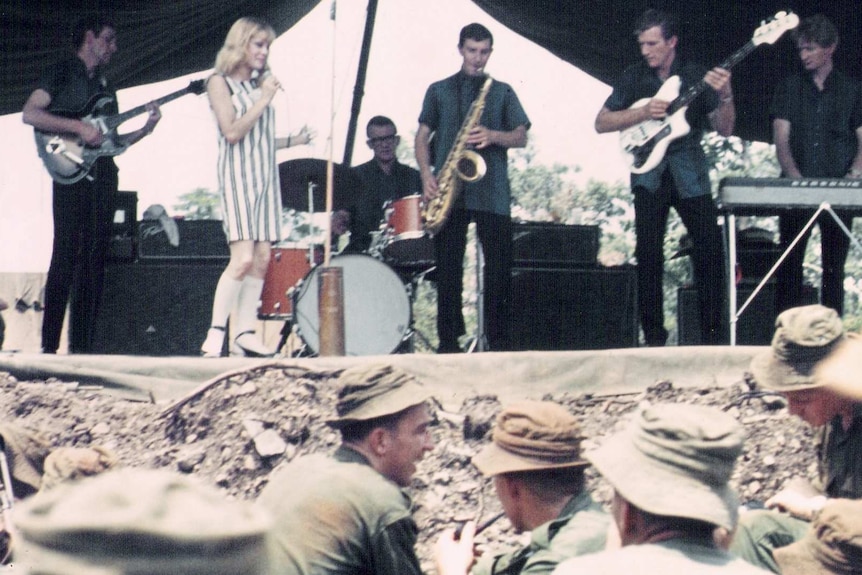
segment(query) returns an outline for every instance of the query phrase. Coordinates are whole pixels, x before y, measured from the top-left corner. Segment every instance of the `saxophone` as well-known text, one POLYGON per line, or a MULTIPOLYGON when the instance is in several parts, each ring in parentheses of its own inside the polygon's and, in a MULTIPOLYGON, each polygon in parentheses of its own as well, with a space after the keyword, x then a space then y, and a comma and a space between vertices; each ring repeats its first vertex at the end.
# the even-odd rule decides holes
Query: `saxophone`
POLYGON ((473 102, 442 167, 437 178, 438 184, 438 195, 423 204, 421 213, 425 231, 433 236, 442 226, 448 217, 460 191, 461 182, 472 182, 480 180, 485 174, 487 168, 484 159, 476 152, 468 147, 466 142, 469 132, 479 123, 493 79, 488 75, 479 94, 473 102))

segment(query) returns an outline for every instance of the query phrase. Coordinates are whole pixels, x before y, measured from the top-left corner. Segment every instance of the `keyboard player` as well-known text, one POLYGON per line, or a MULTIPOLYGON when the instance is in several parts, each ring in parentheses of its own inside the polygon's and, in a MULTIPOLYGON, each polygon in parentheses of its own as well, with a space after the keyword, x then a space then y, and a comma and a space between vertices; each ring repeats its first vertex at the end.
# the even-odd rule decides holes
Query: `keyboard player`
MULTIPOLYGON (((785 79, 778 87, 772 106, 773 139, 783 176, 789 178, 862 178, 862 88, 859 83, 833 67, 833 58, 839 39, 835 26, 823 15, 814 15, 803 20, 794 34, 797 50, 802 66, 802 72, 785 79)), ((822 273, 821 286, 821 303, 842 313, 844 296, 843 284, 845 263, 849 249, 850 240, 829 212, 823 212, 817 221, 821 234, 822 273)), ((810 228, 777 271, 776 307, 778 312, 802 304, 803 266, 806 247, 810 234, 810 228)), ((782 251, 787 250, 816 211, 812 209, 792 209, 782 213, 779 225, 782 251)), ((837 214, 848 228, 852 230, 852 215, 837 209, 837 214)))

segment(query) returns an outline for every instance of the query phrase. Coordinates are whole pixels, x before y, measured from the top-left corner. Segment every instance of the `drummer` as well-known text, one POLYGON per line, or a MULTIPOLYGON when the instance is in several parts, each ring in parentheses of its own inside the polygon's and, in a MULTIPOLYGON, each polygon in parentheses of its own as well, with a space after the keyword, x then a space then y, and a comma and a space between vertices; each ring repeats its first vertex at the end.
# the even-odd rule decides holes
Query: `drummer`
POLYGON ((347 209, 337 211, 333 214, 332 225, 334 234, 340 235, 350 230, 350 241, 341 253, 360 253, 368 251, 372 240, 371 233, 378 230, 384 217, 384 207, 386 203, 401 198, 422 193, 422 185, 419 172, 415 169, 400 163, 396 153, 400 141, 395 124, 390 118, 378 115, 371 118, 367 125, 367 144, 373 152, 373 159, 352 169, 354 188, 347 209))

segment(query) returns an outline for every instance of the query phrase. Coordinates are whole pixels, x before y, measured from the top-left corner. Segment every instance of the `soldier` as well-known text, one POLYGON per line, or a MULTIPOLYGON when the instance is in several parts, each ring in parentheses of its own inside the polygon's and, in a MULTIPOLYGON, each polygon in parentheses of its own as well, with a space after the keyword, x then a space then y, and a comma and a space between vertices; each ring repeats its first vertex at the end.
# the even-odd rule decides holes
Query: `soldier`
POLYGON ((788 309, 778 316, 771 349, 754 358, 751 365, 751 371, 759 387, 779 393, 786 398, 789 412, 799 417, 816 429, 819 436, 817 449, 818 477, 812 481, 807 478, 794 478, 778 493, 766 501, 766 506, 776 510, 761 510, 744 513, 729 550, 751 563, 781 573, 772 555, 773 550, 801 539, 810 529, 810 522, 829 498, 862 499, 862 460, 859 456, 862 445, 862 407, 858 385, 855 398, 850 395, 853 385, 846 380, 859 376, 860 342, 848 339, 838 312, 819 304, 788 309))
POLYGON ((737 519, 738 499, 728 483, 743 442, 743 429, 733 417, 718 409, 697 405, 667 404, 647 407, 638 414, 628 429, 609 439, 586 457, 615 490, 611 510, 618 529, 622 548, 565 560, 553 573, 560 575, 589 574, 595 573, 629 575, 663 573, 696 573, 753 575, 766 573, 736 558, 716 545, 713 535, 716 528, 733 529, 737 519))
MULTIPOLYGON (((526 575, 549 574, 562 559, 604 549, 610 518, 585 490, 584 470, 589 464, 580 455, 581 434, 578 422, 564 407, 551 402, 525 401, 506 407, 498 417, 491 442, 473 460, 474 465, 487 477, 492 477, 497 494, 507 516, 517 532, 531 531, 531 542, 515 552, 484 556, 472 571, 473 575, 526 575)), ((443 533, 435 546, 435 557, 439 575, 466 574, 473 561, 473 525, 456 540, 453 529, 443 533)))
POLYGON ((260 496, 259 504, 273 514, 275 522, 273 533, 273 557, 275 570, 279 575, 302 574, 340 574, 419 575, 421 571, 415 548, 418 529, 412 515, 410 498, 402 489, 410 485, 417 463, 433 446, 429 430, 431 415, 426 400, 430 395, 413 376, 390 366, 372 365, 346 369, 339 378, 337 417, 326 423, 341 432, 342 444, 332 456, 313 454, 288 463, 275 471, 260 496))
POLYGON ((205 486, 188 477, 166 471, 123 468, 73 482, 67 482, 37 494, 16 508, 14 516, 17 537, 12 541, 16 572, 26 575, 145 575, 160 573, 176 575, 269 575, 266 536, 270 523, 266 515, 250 504, 228 500, 215 488, 205 486))

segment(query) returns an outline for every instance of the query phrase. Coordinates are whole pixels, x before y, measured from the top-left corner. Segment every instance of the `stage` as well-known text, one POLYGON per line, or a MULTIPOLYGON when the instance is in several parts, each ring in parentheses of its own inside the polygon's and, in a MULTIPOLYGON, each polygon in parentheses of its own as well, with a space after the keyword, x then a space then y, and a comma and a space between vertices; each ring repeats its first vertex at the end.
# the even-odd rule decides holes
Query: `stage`
POLYGON ((354 365, 381 362, 396 365, 414 374, 434 391, 435 398, 448 408, 456 409, 464 398, 479 395, 496 395, 504 402, 519 399, 541 399, 546 393, 573 392, 599 395, 637 392, 659 381, 670 381, 679 387, 728 386, 742 381, 752 357, 764 348, 755 346, 684 347, 544 352, 491 352, 451 355, 413 354, 355 357, 288 358, 280 359, 157 357, 106 355, 49 355, 9 352, 0 352, 0 369, 23 381, 53 378, 86 386, 97 386, 121 398, 169 404, 184 397, 206 383, 230 373, 270 366, 296 366, 315 371, 339 370, 354 365))

